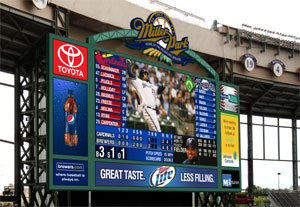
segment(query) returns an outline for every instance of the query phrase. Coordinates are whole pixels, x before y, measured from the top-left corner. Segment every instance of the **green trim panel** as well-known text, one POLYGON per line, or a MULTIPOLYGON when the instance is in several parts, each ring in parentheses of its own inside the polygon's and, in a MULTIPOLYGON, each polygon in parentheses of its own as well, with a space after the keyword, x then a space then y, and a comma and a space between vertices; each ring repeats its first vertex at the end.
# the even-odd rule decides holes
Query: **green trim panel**
MULTIPOLYGON (((100 33, 89 37, 87 39, 87 43, 92 44, 96 44, 96 43, 108 40, 122 38, 132 38, 137 37, 138 33, 136 30, 126 29, 122 30, 118 30, 100 33)), ((218 75, 215 71, 207 62, 194 52, 192 50, 188 50, 184 52, 186 54, 194 59, 199 65, 205 69, 205 70, 213 79, 218 80, 219 80, 219 76, 218 75)))
POLYGON ((137 37, 138 33, 136 30, 126 29, 122 29, 124 30, 117 30, 106 32, 101 33, 91 36, 87 38, 87 43, 92 44, 93 44, 104 41, 114 39, 122 38, 126 38, 137 37))

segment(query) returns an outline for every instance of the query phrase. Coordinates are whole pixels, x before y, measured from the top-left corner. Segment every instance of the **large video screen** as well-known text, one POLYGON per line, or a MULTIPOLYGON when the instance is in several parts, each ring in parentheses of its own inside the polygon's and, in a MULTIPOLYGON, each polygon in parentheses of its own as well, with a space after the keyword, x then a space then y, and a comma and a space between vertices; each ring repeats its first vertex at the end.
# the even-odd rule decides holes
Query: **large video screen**
POLYGON ((216 84, 212 81, 147 64, 100 51, 95 51, 95 81, 96 133, 96 157, 101 158, 159 162, 217 166, 216 115, 216 84))

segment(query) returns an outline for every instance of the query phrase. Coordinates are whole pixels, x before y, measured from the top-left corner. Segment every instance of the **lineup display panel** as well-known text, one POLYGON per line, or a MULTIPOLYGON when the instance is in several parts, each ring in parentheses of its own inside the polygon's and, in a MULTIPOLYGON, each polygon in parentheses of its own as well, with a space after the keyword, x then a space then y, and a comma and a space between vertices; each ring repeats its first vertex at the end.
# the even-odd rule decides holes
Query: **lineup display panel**
POLYGON ((48 189, 53 190, 131 190, 192 191, 201 189, 207 191, 233 191, 241 188, 236 184, 232 187, 222 185, 223 177, 227 179, 226 184, 230 183, 228 171, 232 170, 235 179, 239 181, 240 165, 235 165, 232 169, 224 169, 227 174, 223 176, 222 171, 220 154, 221 150, 220 112, 224 110, 220 101, 220 85, 219 81, 176 70, 170 67, 117 53, 79 42, 51 35, 48 40, 48 105, 48 164, 48 189))

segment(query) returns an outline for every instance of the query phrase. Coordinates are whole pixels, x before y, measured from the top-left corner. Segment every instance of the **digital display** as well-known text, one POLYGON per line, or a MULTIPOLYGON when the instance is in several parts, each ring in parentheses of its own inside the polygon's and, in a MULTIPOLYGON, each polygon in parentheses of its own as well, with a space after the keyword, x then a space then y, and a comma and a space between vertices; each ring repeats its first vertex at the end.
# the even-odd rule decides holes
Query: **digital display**
POLYGON ((216 84, 211 81, 161 68, 100 51, 95 50, 95 116, 96 120, 95 135, 95 157, 99 158, 173 163, 207 165, 217 166, 216 117, 216 84))
MULTIPOLYGON (((114 190, 118 191, 127 190, 140 191, 145 190, 180 191, 195 192, 201 190, 219 192, 240 190, 240 167, 241 169, 239 130, 239 94, 238 87, 219 81, 218 75, 210 72, 210 78, 200 76, 168 66, 162 62, 152 62, 101 48, 90 44, 76 41, 50 34, 48 42, 47 109, 47 180, 48 190, 114 190)), ((186 63, 185 68, 189 67, 192 63, 186 63)))

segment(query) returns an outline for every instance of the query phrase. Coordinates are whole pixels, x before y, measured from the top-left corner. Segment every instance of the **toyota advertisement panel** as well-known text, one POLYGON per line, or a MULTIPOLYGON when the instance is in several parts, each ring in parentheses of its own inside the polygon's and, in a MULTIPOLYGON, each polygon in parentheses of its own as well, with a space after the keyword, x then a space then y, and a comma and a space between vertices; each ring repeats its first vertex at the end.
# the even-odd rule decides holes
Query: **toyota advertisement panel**
MULTIPOLYGON (((48 46, 47 115, 48 119, 47 126, 48 141, 47 145, 48 173, 47 181, 49 190, 117 190, 182 191, 240 191, 239 102, 238 90, 236 86, 221 82, 217 79, 204 77, 173 68, 166 64, 155 60, 151 62, 125 54, 115 52, 100 48, 94 45, 80 42, 50 34, 48 40, 48 46)), ((172 48, 172 56, 174 62, 179 61, 187 67, 193 62, 191 57, 176 58, 177 53, 172 48)), ((187 43, 187 38, 182 41, 187 43)))

